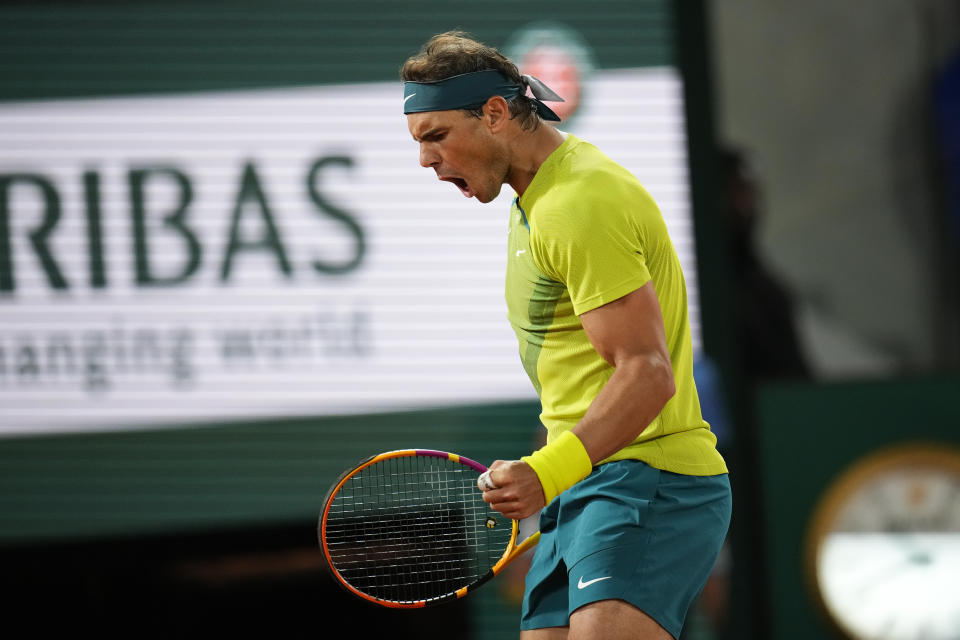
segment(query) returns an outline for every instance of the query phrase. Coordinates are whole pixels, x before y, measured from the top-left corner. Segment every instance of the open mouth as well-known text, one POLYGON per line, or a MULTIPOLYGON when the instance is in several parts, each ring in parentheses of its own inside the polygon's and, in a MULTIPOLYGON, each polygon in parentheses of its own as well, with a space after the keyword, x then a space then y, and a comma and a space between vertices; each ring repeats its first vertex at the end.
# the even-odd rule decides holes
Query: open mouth
POLYGON ((474 196, 474 192, 470 188, 465 179, 453 176, 449 176, 445 177, 439 177, 440 180, 452 183, 461 191, 465 197, 469 198, 474 196))

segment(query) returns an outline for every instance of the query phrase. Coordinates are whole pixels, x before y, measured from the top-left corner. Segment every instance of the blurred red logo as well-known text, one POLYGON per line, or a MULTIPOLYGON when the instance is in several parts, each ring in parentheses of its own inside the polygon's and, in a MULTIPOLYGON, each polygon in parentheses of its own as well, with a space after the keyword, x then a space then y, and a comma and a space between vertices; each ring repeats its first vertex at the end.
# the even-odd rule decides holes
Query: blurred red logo
POLYGON ((590 50, 581 36, 572 29, 559 23, 545 22, 530 25, 517 32, 504 47, 505 54, 516 63, 522 73, 535 76, 563 98, 565 102, 547 102, 547 104, 565 123, 575 115, 582 105, 584 97, 584 85, 592 69, 590 50))

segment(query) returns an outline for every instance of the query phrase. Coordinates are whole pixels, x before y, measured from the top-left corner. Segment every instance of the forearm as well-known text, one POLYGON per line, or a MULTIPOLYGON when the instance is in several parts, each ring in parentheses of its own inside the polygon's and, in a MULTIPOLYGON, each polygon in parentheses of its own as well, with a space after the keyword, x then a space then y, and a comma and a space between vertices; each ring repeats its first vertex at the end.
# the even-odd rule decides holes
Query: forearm
POLYGON ((582 420, 568 433, 563 433, 544 447, 521 459, 533 469, 540 481, 546 503, 590 473, 592 466, 611 455, 635 439, 662 409, 674 392, 671 364, 655 354, 634 356, 620 361, 613 374, 596 398, 582 420))
POLYGON ((615 453, 634 440, 650 422, 654 420, 675 391, 672 369, 669 362, 658 354, 650 354, 631 358, 618 364, 614 372, 579 423, 573 428, 573 432, 583 444, 593 465, 615 453))

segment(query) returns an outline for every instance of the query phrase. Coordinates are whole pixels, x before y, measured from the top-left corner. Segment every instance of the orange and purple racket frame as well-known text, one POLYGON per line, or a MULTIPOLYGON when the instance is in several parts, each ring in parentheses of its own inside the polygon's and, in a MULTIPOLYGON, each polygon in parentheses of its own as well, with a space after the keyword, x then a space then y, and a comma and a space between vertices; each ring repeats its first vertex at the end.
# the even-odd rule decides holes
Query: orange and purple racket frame
POLYGON ((368 602, 391 608, 421 608, 461 598, 498 574, 506 565, 539 542, 539 533, 534 533, 518 545, 519 523, 492 510, 483 500, 476 481, 487 467, 469 458, 452 453, 426 449, 393 450, 367 458, 340 476, 325 499, 318 527, 319 542, 334 579, 345 589, 368 602))

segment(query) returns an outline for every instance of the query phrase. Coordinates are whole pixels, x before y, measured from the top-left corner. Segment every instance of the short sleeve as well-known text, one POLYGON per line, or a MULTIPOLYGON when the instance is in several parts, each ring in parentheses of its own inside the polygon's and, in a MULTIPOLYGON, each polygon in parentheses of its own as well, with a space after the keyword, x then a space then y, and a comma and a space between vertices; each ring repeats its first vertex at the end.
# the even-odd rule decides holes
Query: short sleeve
POLYGON ((564 284, 567 288, 572 301, 575 313, 579 315, 620 298, 645 285, 651 278, 647 265, 641 230, 626 209, 602 208, 575 211, 558 208, 536 211, 535 223, 531 225, 530 243, 532 256, 540 269, 549 277, 564 284))

